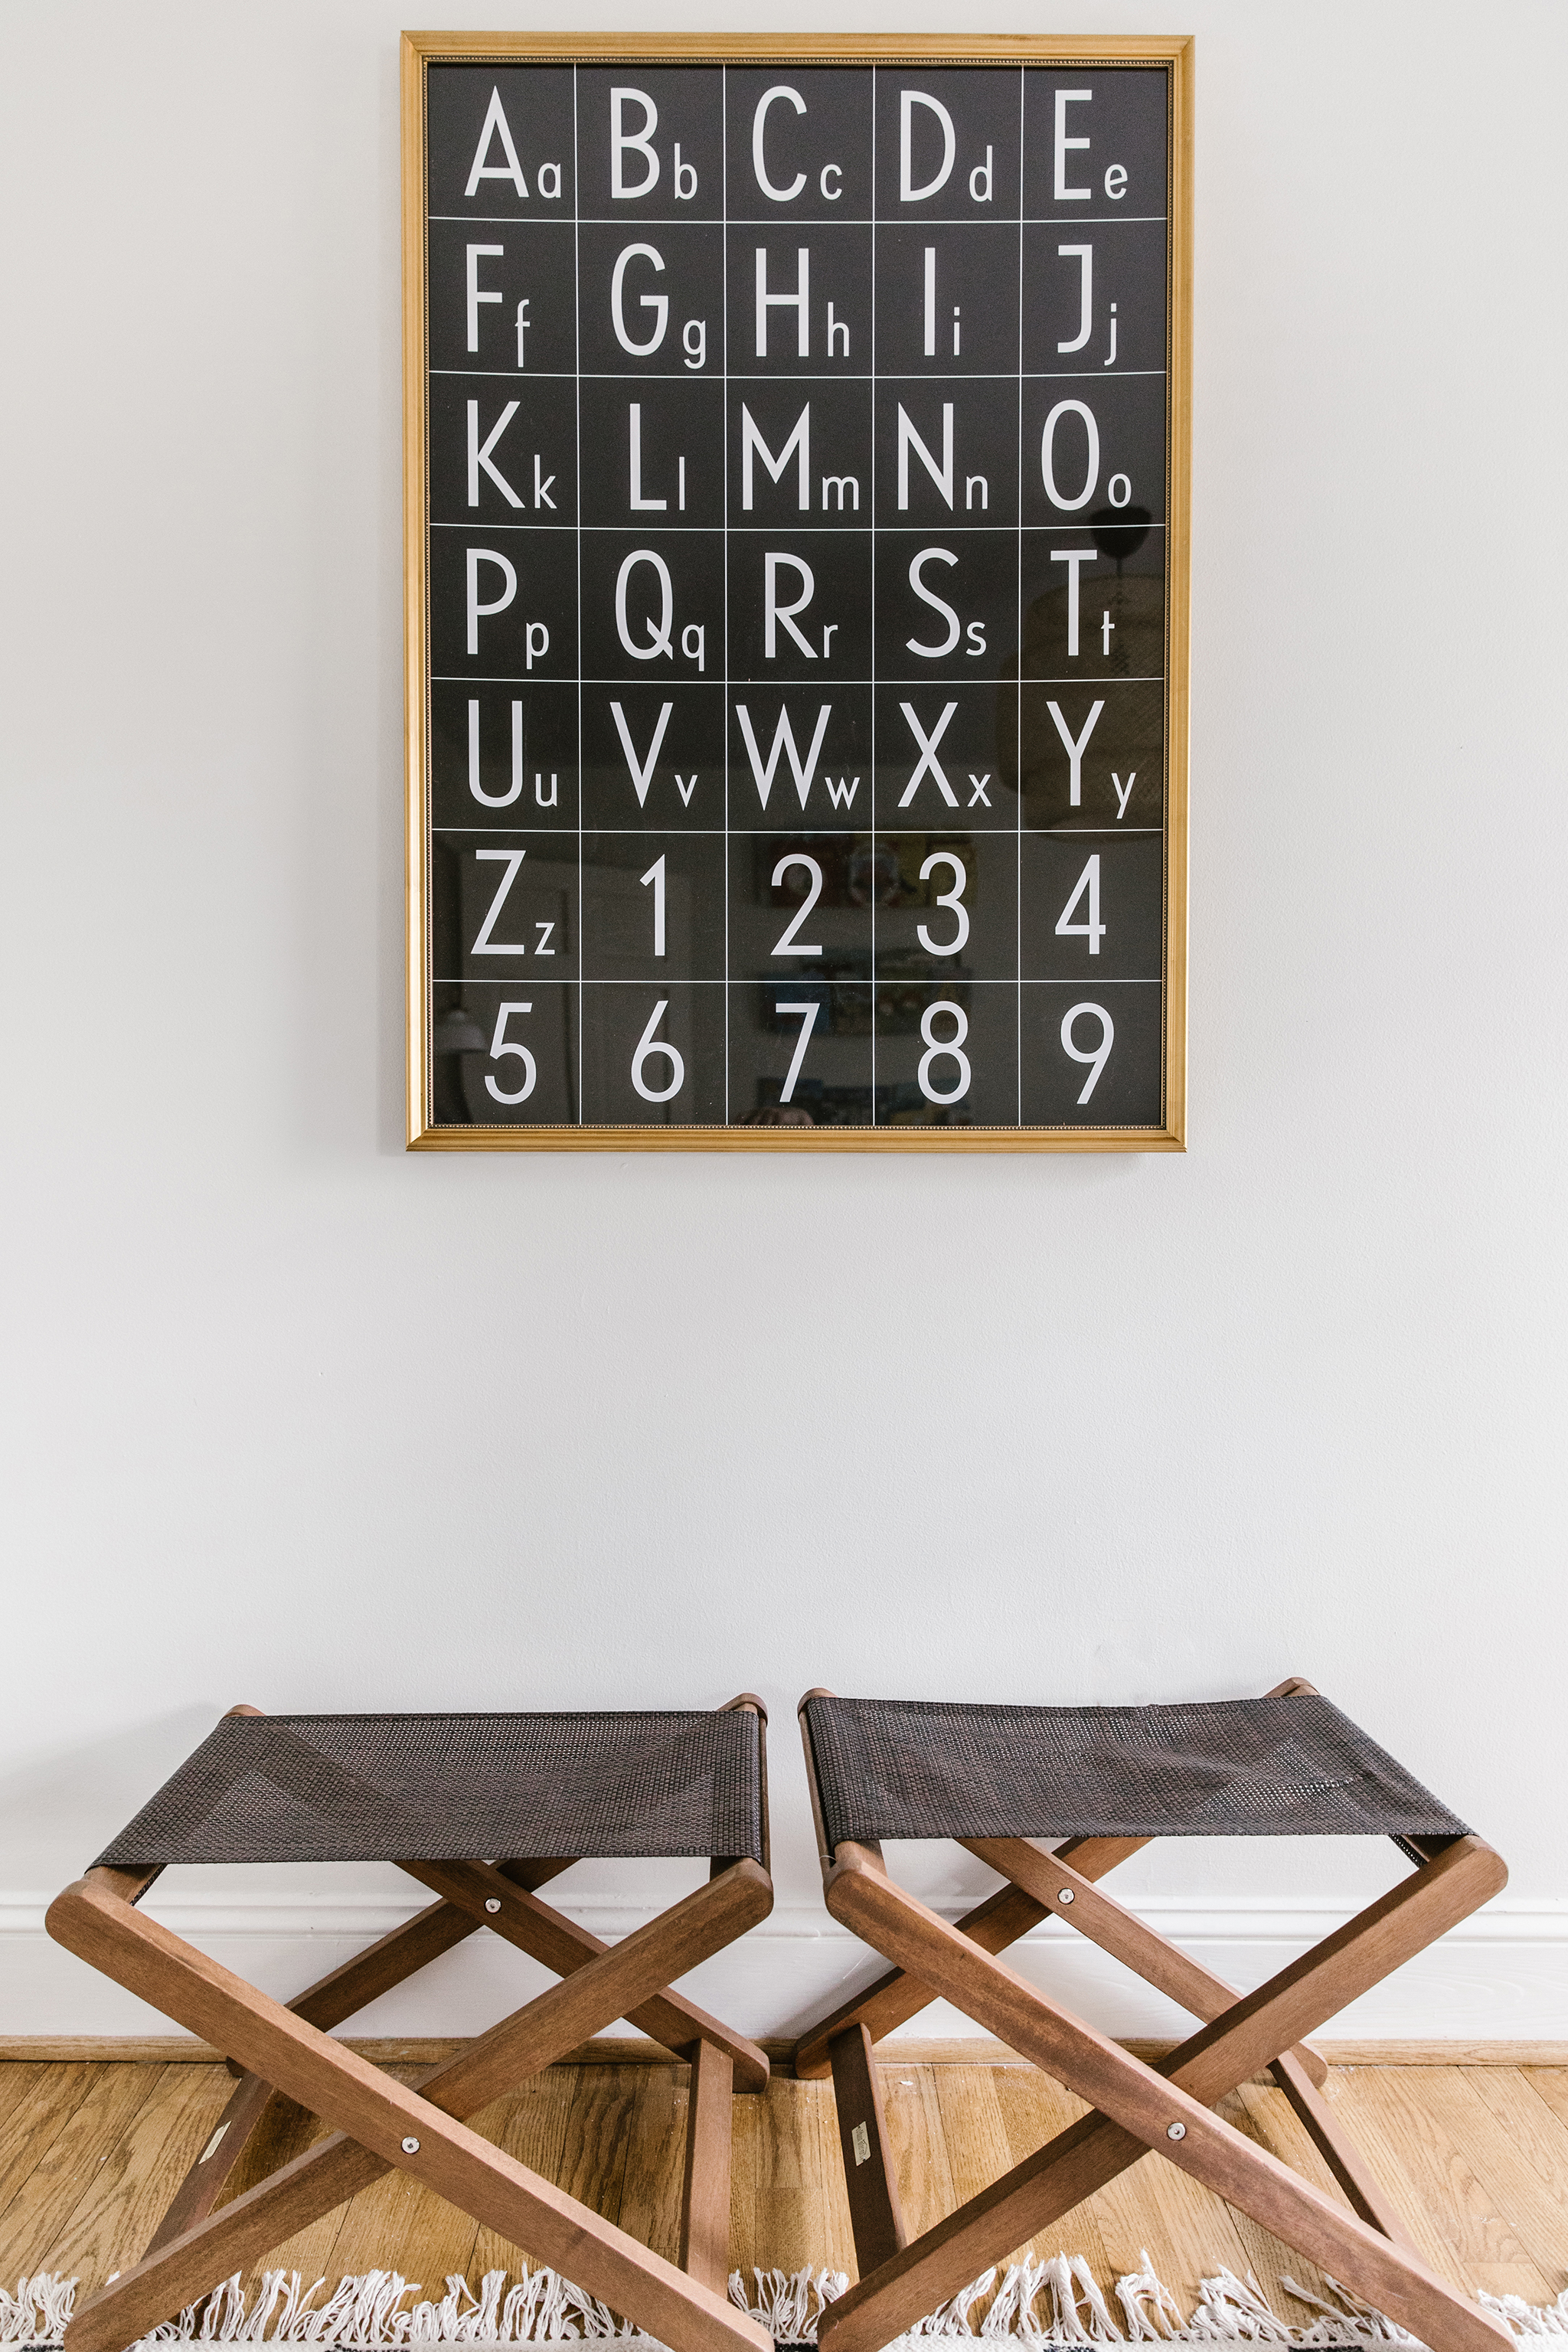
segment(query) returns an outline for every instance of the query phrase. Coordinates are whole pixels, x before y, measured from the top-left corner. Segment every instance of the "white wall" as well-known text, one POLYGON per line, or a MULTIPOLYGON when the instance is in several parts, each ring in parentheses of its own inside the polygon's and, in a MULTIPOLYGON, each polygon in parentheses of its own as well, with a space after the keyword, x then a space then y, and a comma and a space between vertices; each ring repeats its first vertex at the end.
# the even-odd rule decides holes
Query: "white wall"
MULTIPOLYGON (((1184 1158, 405 1157, 402 1145, 397 41, 394 0, 59 1, 7 14, 0 96, 5 342, 0 728, 7 808, 7 1353, 1 2032, 126 2030, 146 2015, 41 1939, 38 1909, 233 1700, 274 1709, 712 1703, 751 1685, 773 1706, 778 1932, 710 1978, 753 2030, 782 2030, 854 1963, 821 1913, 792 1715, 802 1687, 1068 1702, 1245 1694, 1305 1671, 1500 1845, 1515 1878, 1496 1915, 1349 2021, 1371 2032, 1568 2034, 1568 1874, 1563 1857, 1563 110, 1568 16, 1559 5, 1076 4, 1061 26, 1198 34, 1191 1150, 1184 1158)), ((1254 1977, 1392 1873, 1385 1849, 1155 1848, 1121 1882, 1254 1977)), ((154 1905, 289 1990, 402 1906, 396 1880, 363 1871, 342 1900, 309 1872, 166 1882, 154 1905)), ((378 2023, 471 2027, 517 1998, 509 1957, 471 1946, 378 2023)), ((724 8, 551 4, 510 24, 734 27, 724 8)), ((933 0, 847 4, 841 26, 958 29, 933 0)), ((1102 2017, 1134 2029, 1150 2011, 1099 1978, 1054 1977, 1102 2017)), ((656 1900, 658 1876, 596 1870, 585 1899, 656 1900)), ((944 1897, 989 1882, 963 1858, 926 1866, 944 1897)), ((993 0, 988 29, 1045 29, 1023 0, 993 0)), ((831 12, 782 0, 754 22, 806 28, 831 12)))

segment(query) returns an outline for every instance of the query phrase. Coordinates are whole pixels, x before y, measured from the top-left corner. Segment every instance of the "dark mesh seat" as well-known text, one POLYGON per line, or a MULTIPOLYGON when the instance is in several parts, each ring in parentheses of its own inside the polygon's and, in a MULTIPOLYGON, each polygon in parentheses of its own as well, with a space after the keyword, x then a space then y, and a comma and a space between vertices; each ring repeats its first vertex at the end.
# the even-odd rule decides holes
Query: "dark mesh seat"
POLYGON ((592 1856, 763 1858, 760 1733, 757 1715, 739 1707, 717 1712, 266 1716, 228 1715, 99 1857, 100 1864, 133 1869, 150 1864, 592 1856))
POLYGON ((965 1705, 813 1696, 805 1706, 829 1852, 841 1840, 1009 1837, 1383 1835, 1399 1837, 1458 1837, 1467 1827, 1325 1697, 1292 1696, 1183 1705, 1075 1707, 965 1705))

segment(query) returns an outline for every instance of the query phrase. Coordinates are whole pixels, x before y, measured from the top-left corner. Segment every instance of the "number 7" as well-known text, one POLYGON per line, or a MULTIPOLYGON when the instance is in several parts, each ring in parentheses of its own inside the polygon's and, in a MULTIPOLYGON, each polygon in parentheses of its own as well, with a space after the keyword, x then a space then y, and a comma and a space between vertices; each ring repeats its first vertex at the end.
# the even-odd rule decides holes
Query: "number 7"
POLYGON ((775 1014, 801 1017, 800 1034, 794 1048, 786 1078, 779 1100, 784 1106, 791 1102, 820 1005, 820 999, 809 1003, 775 1001, 775 1014))

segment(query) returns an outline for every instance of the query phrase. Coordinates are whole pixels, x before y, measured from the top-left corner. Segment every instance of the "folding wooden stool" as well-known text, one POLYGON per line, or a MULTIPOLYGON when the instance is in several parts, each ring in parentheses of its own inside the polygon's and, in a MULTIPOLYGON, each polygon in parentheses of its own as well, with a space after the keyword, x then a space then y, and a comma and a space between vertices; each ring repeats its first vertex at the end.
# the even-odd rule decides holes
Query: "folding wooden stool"
POLYGON ((226 2053, 238 2084, 140 2263, 81 2306, 68 2334, 71 2352, 118 2352, 395 2166, 681 2352, 772 2352, 771 2337, 727 2300, 731 2090, 763 2090, 770 2069, 761 2049, 666 1988, 770 1912, 764 1709, 747 1694, 716 1712, 266 1717, 236 1707, 47 1915, 56 1940, 226 2053), (468 2128, 463 2120, 622 2016, 691 2063, 680 2268, 676 2268, 468 2128), (284 2007, 134 1908, 163 1868, 177 1863, 392 1861, 440 1898, 284 2007), (563 1979, 405 2090, 328 2032, 483 1927, 493 1930, 563 1979), (710 1881, 610 1948, 538 1898, 534 1890, 587 1856, 710 1856, 710 1881), (268 2106, 281 2095, 334 2126, 334 2135, 215 2210, 268 2106))
POLYGON ((1152 2150, 1190 2173, 1439 2352, 1496 2352, 1509 2331, 1426 2270, 1321 2091, 1327 2070, 1301 2039, 1501 1888, 1501 1859, 1310 1685, 1296 1677, 1261 1698, 1231 1703, 1079 1708, 875 1702, 809 1692, 800 1710, 829 1909, 894 1967, 802 2038, 795 2055, 800 2075, 832 2074, 860 2280, 822 2318, 822 2352, 875 2352, 1152 2150), (1155 1836, 1388 1835, 1415 1866, 1414 1874, 1244 1998, 1100 1891, 1097 1881, 1155 1836), (1090 2104, 1092 2111, 912 2243, 907 2240, 890 2164, 871 2044, 940 1996, 1090 2104), (1159 2066, 1146 2065, 1030 1985, 994 1956, 1049 1915, 1077 1928, 1205 2022, 1159 2066), (1347 2211, 1211 2112, 1241 2082, 1269 2066, 1346 2194, 1347 2211), (1008 1882, 953 1926, 889 1877, 879 1842, 952 1836, 1008 1882))

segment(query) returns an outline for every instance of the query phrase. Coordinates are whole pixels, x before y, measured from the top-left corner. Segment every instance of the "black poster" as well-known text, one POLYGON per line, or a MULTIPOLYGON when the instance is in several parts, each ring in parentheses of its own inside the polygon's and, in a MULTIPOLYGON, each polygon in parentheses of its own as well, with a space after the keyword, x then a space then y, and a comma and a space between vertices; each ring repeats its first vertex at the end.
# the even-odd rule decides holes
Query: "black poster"
POLYGON ((1184 948, 1185 172, 1182 44, 1125 44, 1110 57, 1013 42, 983 60, 622 57, 447 53, 423 36, 409 62, 409 331, 413 1140, 426 1144, 892 1143, 1179 1148, 1182 1131, 1184 948))

